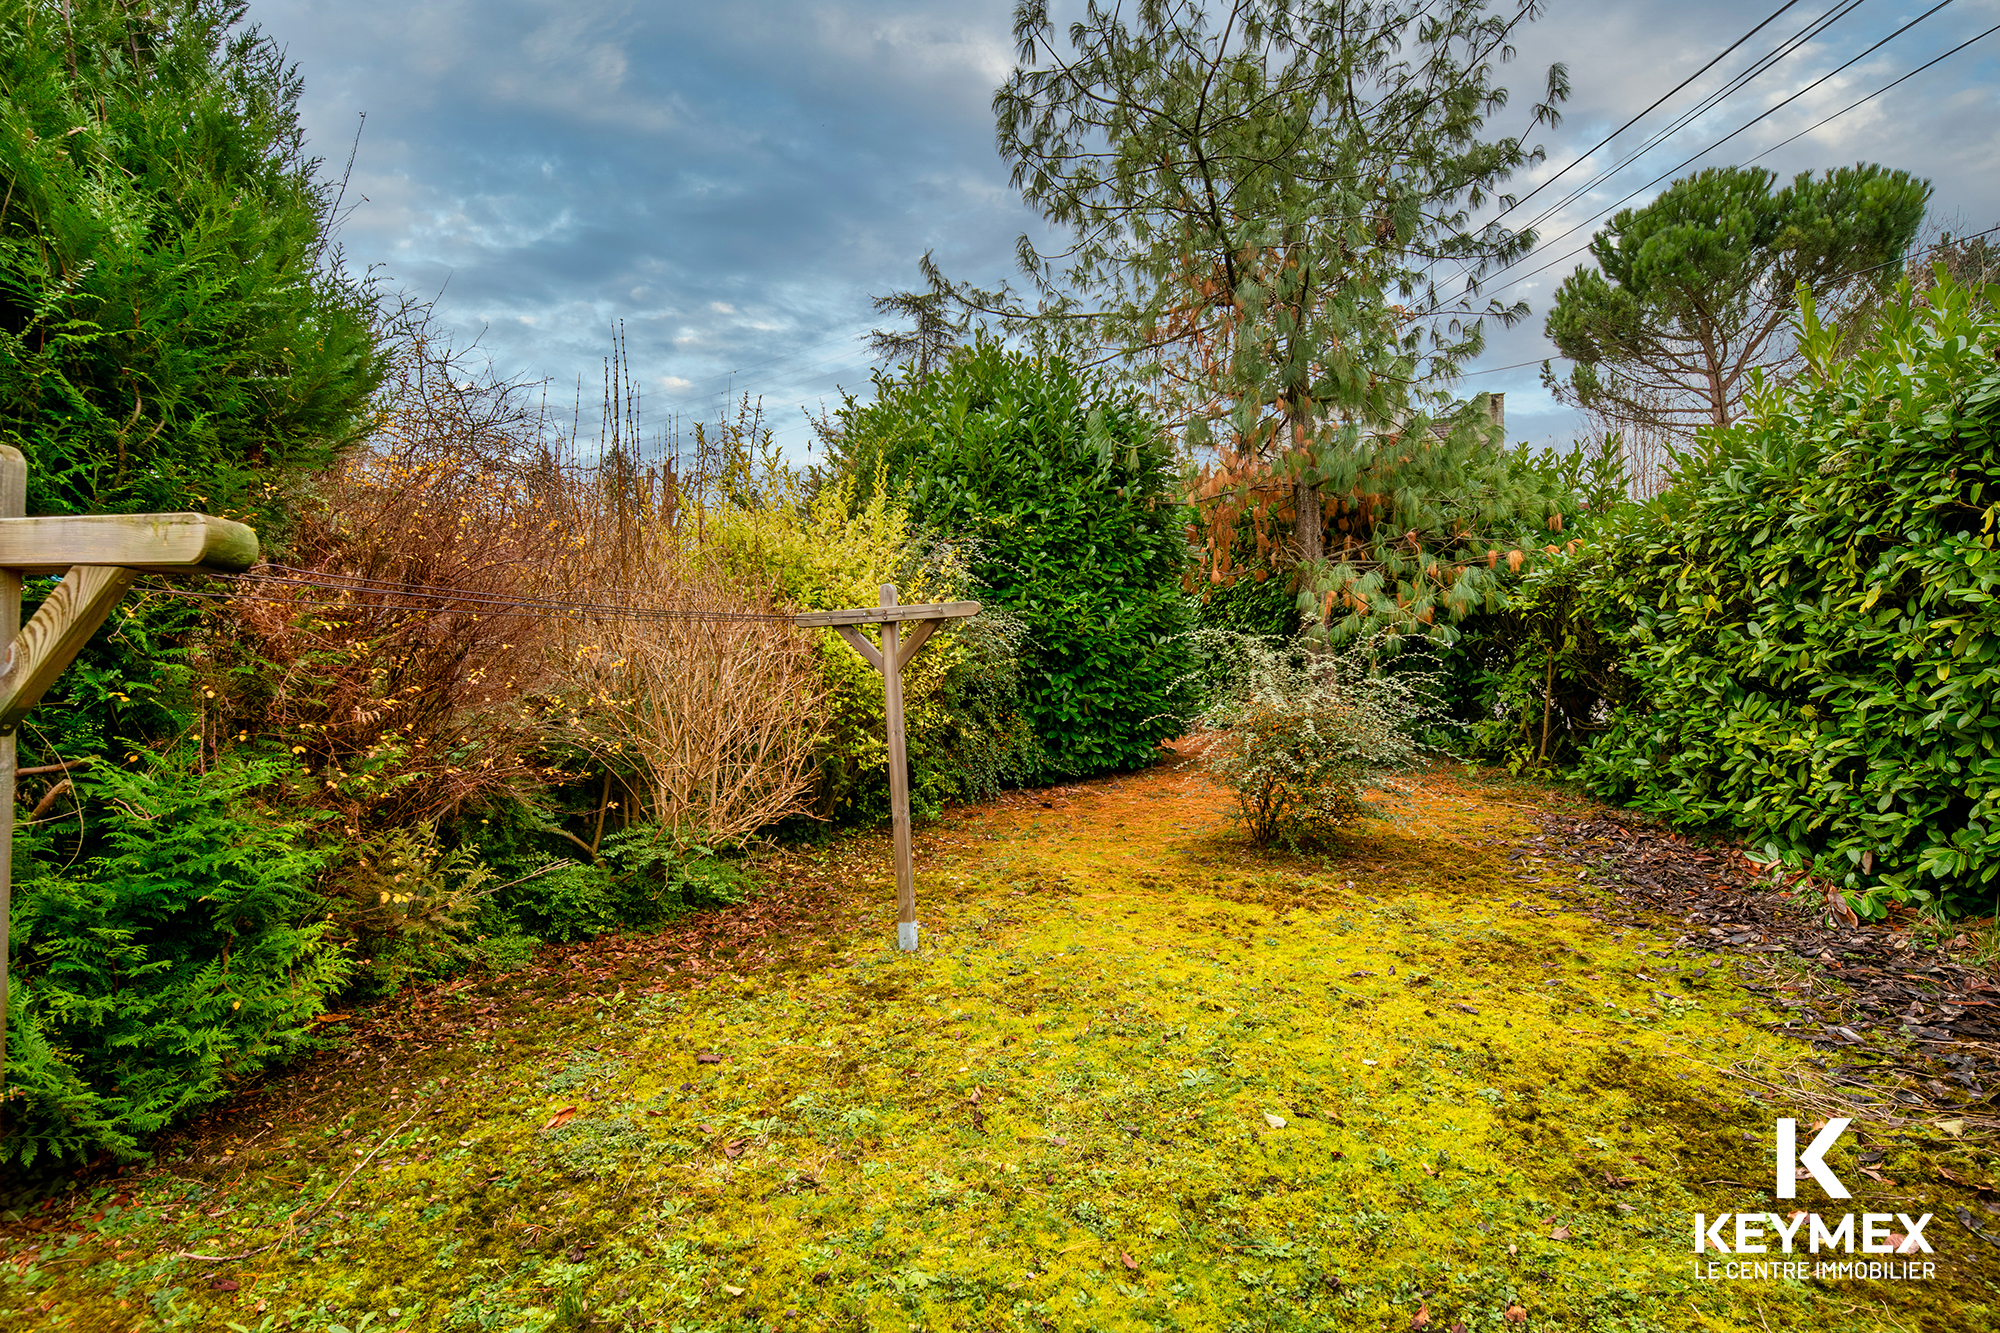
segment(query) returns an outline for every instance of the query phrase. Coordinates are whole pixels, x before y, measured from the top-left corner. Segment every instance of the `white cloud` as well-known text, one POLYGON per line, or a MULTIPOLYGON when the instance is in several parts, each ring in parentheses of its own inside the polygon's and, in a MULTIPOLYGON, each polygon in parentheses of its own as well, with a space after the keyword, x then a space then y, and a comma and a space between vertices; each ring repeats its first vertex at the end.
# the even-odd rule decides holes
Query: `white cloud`
MULTIPOLYGON (((989 285, 1011 275, 1013 236, 1038 224, 1010 188, 994 150, 989 96, 1012 66, 1009 0, 741 0, 708 5, 602 0, 256 0, 253 16, 284 42, 305 78, 304 113, 315 151, 341 166, 360 111, 369 113, 347 203, 360 201, 341 237, 352 265, 394 261, 388 276, 439 298, 439 317, 469 336, 483 329, 502 373, 595 384, 614 324, 624 320, 635 372, 677 393, 748 365, 737 386, 795 405, 867 377, 855 338, 876 322, 868 296, 915 285, 917 255, 934 247, 947 273, 989 285)), ((1514 183, 1523 194, 1714 55, 1759 18, 1721 0, 1637 0, 1623 5, 1563 5, 1513 34, 1521 55, 1502 71, 1517 95, 1492 121, 1496 133, 1524 132, 1548 62, 1566 60, 1576 87, 1562 128, 1534 132, 1552 160, 1514 183)), ((1765 159, 1782 174, 1866 158, 1914 170, 1938 183, 1937 210, 1976 230, 2000 221, 2000 76, 1982 44, 1765 159)), ((1543 235, 1580 230, 1497 281, 1505 282, 1588 239, 1598 209, 1915 15, 1862 8, 1656 154, 1542 222, 1543 235)), ((1991 24, 2000 0, 1964 0, 1723 149, 1713 161, 1739 161, 1991 24)), ((1487 366, 1546 355, 1540 328, 1549 293, 1577 261, 1569 259, 1501 294, 1530 297, 1535 312, 1514 330, 1491 329, 1487 366)), ((1660 112, 1537 196, 1528 214, 1559 199, 1664 120, 1660 112)), ((1533 368, 1481 377, 1469 387, 1507 389, 1523 420, 1544 411, 1533 368)), ((1803 20, 1801 6, 1695 86, 1706 88, 1803 20)))

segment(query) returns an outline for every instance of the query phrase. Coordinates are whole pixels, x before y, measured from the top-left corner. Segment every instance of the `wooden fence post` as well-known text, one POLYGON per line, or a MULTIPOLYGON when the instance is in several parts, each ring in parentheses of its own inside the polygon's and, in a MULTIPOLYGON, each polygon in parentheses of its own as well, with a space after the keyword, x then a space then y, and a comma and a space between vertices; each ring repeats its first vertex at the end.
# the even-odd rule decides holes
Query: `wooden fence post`
MULTIPOLYGON (((17 749, 15 730, 9 728, 0 738, 0 1095, 4 1095, 10 994, 11 948, 11 859, 15 812, 17 749)), ((22 517, 25 513, 26 458, 15 448, 0 445, 0 519, 22 517)), ((0 643, 9 655, 20 628, 21 575, 17 569, 0 569, 0 643)), ((0 674, 9 663, 0 659, 0 674)))
POLYGON ((837 631, 869 666, 883 674, 885 694, 885 734, 889 772, 898 916, 898 947, 912 953, 918 948, 905 723, 901 671, 944 622, 977 614, 982 607, 975 601, 900 606, 895 585, 880 585, 878 607, 800 613, 792 618, 800 628, 827 628, 837 631), (863 624, 880 625, 880 645, 872 644, 859 630, 863 624))
MULTIPOLYGON (((902 951, 913 952, 918 949, 918 926, 916 918, 905 725, 902 687, 900 626, 895 620, 885 620, 881 627, 881 651, 885 689, 885 730, 888 748, 892 826, 897 895, 898 945, 902 951)), ((897 588, 891 584, 879 588, 881 608, 897 606, 897 588)))

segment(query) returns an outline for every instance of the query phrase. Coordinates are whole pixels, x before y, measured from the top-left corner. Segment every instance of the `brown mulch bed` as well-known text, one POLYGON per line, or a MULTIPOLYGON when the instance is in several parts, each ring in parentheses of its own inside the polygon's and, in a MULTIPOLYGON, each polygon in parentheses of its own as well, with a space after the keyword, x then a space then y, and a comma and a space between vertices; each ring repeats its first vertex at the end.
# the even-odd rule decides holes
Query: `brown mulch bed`
POLYGON ((2000 1129, 2000 974, 1955 957, 1949 946, 1926 946, 1909 930, 1910 921, 1869 924, 1844 920, 1836 899, 1800 893, 1800 879, 1785 886, 1734 848, 1701 845, 1622 812, 1594 810, 1543 815, 1545 855, 1588 868, 1615 897, 1597 911, 1614 906, 1677 918, 1686 929, 1675 942, 1680 949, 1739 956, 1755 979, 1745 983, 1785 1016, 1762 1027, 1808 1042, 1818 1054, 1813 1062, 1845 1096, 1895 1114, 1951 1117, 1984 1129, 2000 1129))

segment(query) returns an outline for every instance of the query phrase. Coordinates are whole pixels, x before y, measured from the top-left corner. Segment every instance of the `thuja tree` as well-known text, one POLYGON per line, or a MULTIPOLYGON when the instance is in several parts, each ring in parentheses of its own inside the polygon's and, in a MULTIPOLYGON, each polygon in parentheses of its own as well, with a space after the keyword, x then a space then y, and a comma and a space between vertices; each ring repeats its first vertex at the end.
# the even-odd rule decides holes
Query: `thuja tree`
POLYGON ((34 513, 203 508, 268 516, 266 485, 277 471, 321 464, 362 425, 361 410, 379 377, 367 300, 325 260, 330 198, 304 148, 295 106, 301 87, 272 42, 242 24, 237 0, 76 0, 11 6, 0 32, 0 172, 8 185, 0 212, 0 437, 28 455, 34 513))
POLYGON ((1043 752, 1038 777, 1044 780, 1132 768, 1150 761, 1159 741, 1177 732, 1186 712, 1180 684, 1187 672, 1184 599, 1179 587, 1187 549, 1171 446, 1134 392, 1111 389, 1058 358, 1015 352, 984 338, 953 353, 943 370, 878 379, 874 402, 847 405, 840 422, 846 457, 865 459, 907 498, 911 516, 963 550, 978 598, 1009 611, 1027 627, 1021 650, 1020 702, 1043 752))
MULTIPOLYGON (((200 509, 253 521, 267 541, 281 538, 292 485, 364 431, 380 371, 367 292, 343 277, 327 246, 334 199, 305 153, 296 112, 299 81, 231 0, 71 0, 0 6, 0 439, 28 458, 31 514, 200 509)), ((139 1152, 144 1136, 227 1092, 233 1081, 302 1047, 325 998, 347 972, 318 892, 325 827, 274 813, 293 796, 291 754, 249 764, 170 744, 197 727, 214 739, 215 707, 190 684, 189 656, 220 635, 199 610, 132 599, 63 678, 22 746, 26 763, 98 758, 72 785, 50 776, 21 847, 6 1076, 7 1159, 139 1152)), ((51 585, 32 580, 29 602, 51 585)))
MULTIPOLYGON (((242 23, 243 5, 232 0, 76 0, 6 5, 0 22, 0 438, 28 458, 30 514, 198 509, 250 519, 268 542, 281 533, 287 484, 360 433, 381 371, 366 293, 343 276, 327 250, 332 199, 305 150, 295 108, 301 86, 270 41, 242 23)), ((188 726, 191 711, 171 695, 195 616, 184 608, 124 614, 66 678, 42 725, 65 755, 91 754, 123 737, 160 737, 188 726)))
MULTIPOLYGON (((309 820, 276 812, 296 803, 287 764, 230 759, 203 774, 179 751, 151 770, 126 771, 107 765, 79 776, 88 805, 104 812, 96 854, 82 859, 43 857, 14 900, 14 950, 0 1162, 26 1165, 41 1157, 137 1156, 147 1136, 230 1094, 236 1081, 311 1045, 312 1023, 351 967, 314 885, 327 857, 313 849, 309 820)), ((25 839, 46 847, 46 831, 30 826, 25 839)))
MULTIPOLYGON (((1233 578, 1240 520, 1254 519, 1263 563, 1291 565, 1301 607, 1351 630, 1423 624, 1481 603, 1501 544, 1515 546, 1521 522, 1553 519, 1499 458, 1496 434, 1472 412, 1444 433, 1430 430, 1428 391, 1483 346, 1484 319, 1518 320, 1526 307, 1481 301, 1479 275, 1526 252, 1533 234, 1471 221, 1515 170, 1539 156, 1521 136, 1489 136, 1486 121, 1508 101, 1495 69, 1513 54, 1507 39, 1539 5, 1489 12, 1483 0, 1414 4, 1312 0, 1242 0, 1222 8, 1147 2, 1132 12, 1091 4, 1062 41, 1042 2, 1016 9, 1019 65, 995 98, 1000 148, 1025 199, 1063 233, 1059 261, 1024 248, 1024 263, 1044 289, 1043 319, 1120 352, 1130 373, 1158 387, 1195 447, 1214 450, 1201 488, 1212 577, 1233 578)), ((1522 128, 1553 122, 1567 83, 1558 65, 1522 128)))
POLYGON ((1595 267, 1580 266, 1562 283, 1545 330, 1573 367, 1566 378, 1544 375, 1560 398, 1618 422, 1690 435, 1694 426, 1726 426, 1741 415, 1754 370, 1783 374, 1799 367, 1800 350, 1791 330, 1802 289, 1831 322, 1849 306, 1873 309, 1902 276, 1902 258, 1922 223, 1930 186, 1904 172, 1866 164, 1799 176, 1780 188, 1775 174, 1760 168, 1717 168, 1676 181, 1650 204, 1618 213, 1590 244, 1595 267))

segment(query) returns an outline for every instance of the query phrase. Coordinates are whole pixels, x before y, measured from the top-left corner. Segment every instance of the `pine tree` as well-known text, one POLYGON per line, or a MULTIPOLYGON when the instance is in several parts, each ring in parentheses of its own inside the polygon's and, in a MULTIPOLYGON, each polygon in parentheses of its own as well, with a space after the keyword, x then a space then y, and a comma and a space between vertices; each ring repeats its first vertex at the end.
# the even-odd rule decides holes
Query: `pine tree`
MULTIPOLYGON (((1092 332, 1163 393, 1193 446, 1214 451, 1201 488, 1212 579, 1232 578, 1238 520, 1259 521, 1259 552, 1292 573, 1302 609, 1345 628, 1427 625, 1477 605, 1500 538, 1512 540, 1522 506, 1533 508, 1476 408, 1442 436, 1430 431, 1428 384, 1447 380, 1482 347, 1484 318, 1513 322, 1527 310, 1479 299, 1478 275, 1527 251, 1533 234, 1469 221, 1512 173, 1538 157, 1520 135, 1485 138, 1486 120, 1508 100, 1493 76, 1513 30, 1539 12, 1532 1, 1507 14, 1487 13, 1485 0, 1386 5, 1334 0, 1242 0, 1213 20, 1198 5, 1142 4, 1131 19, 1093 3, 1062 50, 1044 3, 1016 9, 1020 65, 996 97, 1000 144, 1025 199, 1068 234, 1064 261, 1029 257, 1052 319, 1092 332)), ((1524 129, 1555 121, 1567 78, 1556 65, 1524 129)))
POLYGON ((1563 355, 1576 363, 1568 377, 1544 376, 1559 398, 1623 424, 1665 429, 1686 437, 1696 426, 1724 426, 1738 417, 1754 371, 1782 375, 1797 362, 1797 346, 1791 334, 1801 288, 1836 321, 1848 305, 1872 306, 1901 276, 1901 259, 1921 225, 1931 186, 1903 172, 1865 164, 1799 176, 1780 189, 1775 174, 1760 168, 1717 167, 1676 181, 1648 206, 1621 211, 1591 242, 1595 267, 1580 266, 1563 282, 1545 329, 1563 355))

